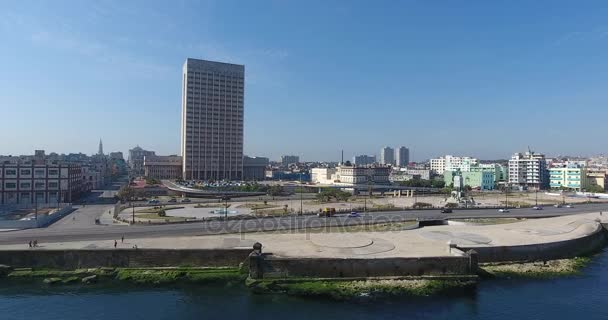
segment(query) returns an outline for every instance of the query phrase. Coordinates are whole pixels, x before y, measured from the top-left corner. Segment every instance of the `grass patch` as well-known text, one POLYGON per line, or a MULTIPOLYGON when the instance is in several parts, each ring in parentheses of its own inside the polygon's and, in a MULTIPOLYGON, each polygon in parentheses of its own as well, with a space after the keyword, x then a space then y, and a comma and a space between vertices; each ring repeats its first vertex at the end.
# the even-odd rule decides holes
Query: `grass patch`
POLYGON ((248 208, 252 210, 257 210, 275 208, 280 207, 277 205, 268 204, 258 203, 248 203, 246 204, 240 205, 236 208, 248 208))
POLYGON ((472 281, 448 280, 431 280, 421 279, 419 280, 378 280, 344 281, 307 280, 291 282, 284 282, 268 280, 256 281, 249 282, 248 286, 256 293, 283 292, 289 295, 303 297, 314 297, 327 298, 335 300, 347 300, 359 297, 396 296, 429 296, 454 292, 461 292, 466 289, 475 288, 476 282, 472 281))
POLYGON ((172 207, 160 207, 148 208, 136 211, 136 213, 153 213, 158 214, 158 212, 164 209, 166 211, 185 208, 182 206, 176 206, 172 207))
POLYGON ((144 214, 137 214, 136 217, 142 219, 157 219, 173 221, 182 221, 187 218, 182 217, 170 216, 160 216, 156 213, 148 213, 144 214))
POLYGON ((149 284, 154 285, 180 283, 199 283, 197 284, 224 282, 240 281, 245 278, 238 268, 187 268, 165 269, 135 269, 125 268, 123 269, 118 269, 116 277, 117 280, 133 282, 139 284, 149 284))
POLYGON ((470 219, 450 219, 454 221, 459 221, 469 223, 476 225, 487 225, 506 224, 518 222, 526 220, 527 219, 507 218, 474 218, 470 219))
POLYGON ((486 276, 501 278, 552 278, 564 276, 576 275, 580 274, 582 269, 589 264, 592 259, 591 257, 578 257, 571 259, 566 259, 532 262, 504 264, 484 264, 480 266, 486 276))

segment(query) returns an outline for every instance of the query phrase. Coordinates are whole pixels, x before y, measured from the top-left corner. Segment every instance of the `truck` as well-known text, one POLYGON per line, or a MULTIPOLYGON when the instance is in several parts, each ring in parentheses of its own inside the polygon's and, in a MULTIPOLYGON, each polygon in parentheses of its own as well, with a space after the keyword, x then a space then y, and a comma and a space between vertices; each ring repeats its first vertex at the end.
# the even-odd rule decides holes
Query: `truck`
POLYGON ((319 217, 330 217, 334 215, 336 213, 336 209, 334 208, 324 208, 320 210, 320 212, 316 215, 319 217))

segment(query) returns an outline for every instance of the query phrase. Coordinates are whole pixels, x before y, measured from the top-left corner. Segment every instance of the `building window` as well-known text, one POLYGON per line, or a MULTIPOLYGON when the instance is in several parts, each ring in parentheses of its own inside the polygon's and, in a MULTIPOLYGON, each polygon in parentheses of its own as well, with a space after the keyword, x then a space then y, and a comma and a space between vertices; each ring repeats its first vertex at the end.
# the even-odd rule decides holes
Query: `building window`
POLYGON ((23 175, 31 175, 31 170, 29 169, 22 169, 20 174, 23 175))
POLYGON ((5 188, 8 189, 15 189, 16 187, 16 183, 8 182, 6 183, 5 184, 5 188))
POLYGON ((5 171, 6 175, 16 175, 17 172, 16 169, 6 169, 5 171))
POLYGON ((27 182, 24 182, 20 184, 20 189, 30 189, 31 187, 31 183, 27 182))

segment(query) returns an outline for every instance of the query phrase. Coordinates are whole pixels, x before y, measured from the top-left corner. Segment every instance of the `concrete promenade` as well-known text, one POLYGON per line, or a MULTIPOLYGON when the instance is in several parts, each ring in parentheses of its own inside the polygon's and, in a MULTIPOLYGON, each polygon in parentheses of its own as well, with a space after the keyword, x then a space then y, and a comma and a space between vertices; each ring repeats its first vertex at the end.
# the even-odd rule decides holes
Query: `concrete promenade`
MULTIPOLYGON (((530 219, 519 222, 484 226, 460 225, 435 226, 406 231, 344 232, 321 232, 251 233, 197 236, 144 238, 125 238, 124 244, 118 236, 116 250, 133 248, 168 249, 223 249, 250 248, 257 241, 264 245, 264 252, 270 252, 279 257, 310 258, 377 258, 449 256, 448 242, 461 246, 486 247, 502 247, 552 243, 578 239, 591 235, 601 227, 599 222, 608 223, 608 217, 600 216, 598 212, 541 219, 530 219)), ((93 240, 91 241, 42 242, 39 247, 30 250, 83 249, 114 249, 114 240, 93 240)), ((0 245, 0 250, 21 250, 28 249, 28 243, 0 245)))

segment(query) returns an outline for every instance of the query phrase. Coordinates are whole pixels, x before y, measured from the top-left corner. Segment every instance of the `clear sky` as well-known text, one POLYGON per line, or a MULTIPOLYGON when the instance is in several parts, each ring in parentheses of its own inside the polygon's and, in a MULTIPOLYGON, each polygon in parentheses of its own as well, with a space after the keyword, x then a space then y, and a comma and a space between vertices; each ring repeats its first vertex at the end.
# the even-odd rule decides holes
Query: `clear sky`
POLYGON ((355 154, 378 154, 382 145, 410 147, 414 161, 448 153, 486 158, 505 158, 528 147, 551 155, 564 154, 590 155, 608 152, 608 6, 605 1, 267 1, 9 1, 0 1, 0 154, 32 154, 34 149, 61 152, 95 153, 101 136, 106 151, 119 150, 125 152, 136 144, 161 154, 179 153, 181 68, 187 56, 246 65, 245 116, 245 154, 277 158, 282 154, 298 154, 304 160, 338 160, 342 148, 348 158, 355 154))

